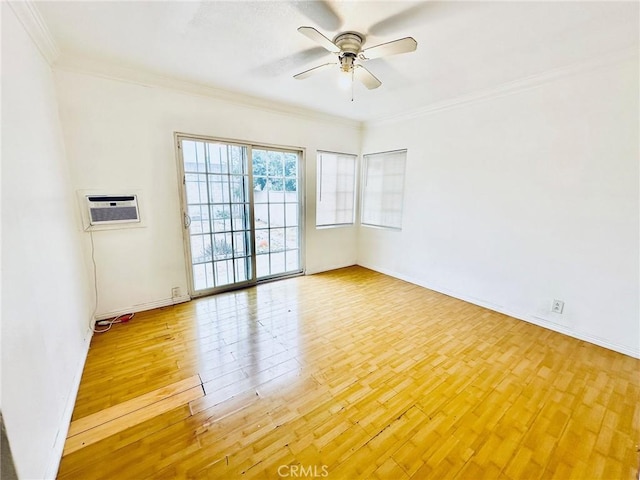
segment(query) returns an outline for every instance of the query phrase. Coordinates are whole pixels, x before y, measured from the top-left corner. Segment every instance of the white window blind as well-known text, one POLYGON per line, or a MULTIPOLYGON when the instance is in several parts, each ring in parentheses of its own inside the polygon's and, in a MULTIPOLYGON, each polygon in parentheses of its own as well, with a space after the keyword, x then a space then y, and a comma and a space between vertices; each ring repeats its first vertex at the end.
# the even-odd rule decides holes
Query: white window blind
POLYGON ((329 152, 318 152, 316 219, 316 226, 327 226, 350 225, 354 223, 355 205, 356 155, 352 155, 329 152))
POLYGON ((365 225, 397 229, 401 229, 402 225, 403 195, 406 158, 407 150, 371 154, 363 156, 363 171, 364 169, 361 223, 365 225))

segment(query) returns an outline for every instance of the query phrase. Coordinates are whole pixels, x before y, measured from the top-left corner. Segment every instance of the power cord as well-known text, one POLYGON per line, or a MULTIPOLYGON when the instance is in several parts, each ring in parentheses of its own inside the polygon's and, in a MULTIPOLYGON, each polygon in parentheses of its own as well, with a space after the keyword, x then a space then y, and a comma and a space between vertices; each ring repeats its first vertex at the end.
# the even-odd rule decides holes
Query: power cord
POLYGON ((99 333, 103 333, 111 329, 112 325, 118 323, 126 323, 130 321, 134 317, 135 313, 129 313, 125 314, 119 315, 114 318, 110 320, 100 320, 95 323, 95 325, 100 326, 107 326, 107 328, 103 330, 94 330, 94 332, 99 333))
POLYGON ((134 317, 135 313, 130 313, 119 315, 110 320, 103 320, 95 321, 95 316, 97 312, 99 299, 97 279, 97 265, 95 259, 95 248, 93 236, 93 231, 89 229, 91 248, 91 258, 93 266, 93 278, 95 301, 94 309, 91 316, 90 322, 90 327, 93 333, 104 333, 110 330, 113 324, 118 323, 125 323, 129 321, 134 317), (96 329, 95 326, 105 326, 108 328, 102 329, 96 329))

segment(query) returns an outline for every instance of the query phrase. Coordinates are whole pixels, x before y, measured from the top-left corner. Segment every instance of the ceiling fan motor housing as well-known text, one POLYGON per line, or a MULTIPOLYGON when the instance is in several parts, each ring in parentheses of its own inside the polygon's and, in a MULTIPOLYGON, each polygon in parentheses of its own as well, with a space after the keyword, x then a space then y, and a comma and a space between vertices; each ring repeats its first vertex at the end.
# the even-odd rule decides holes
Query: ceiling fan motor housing
POLYGON ((364 42, 364 36, 356 32, 345 32, 336 36, 333 43, 340 48, 342 53, 346 53, 351 54, 356 57, 361 50, 362 46, 364 42))
POLYGON ((364 37, 360 34, 356 32, 344 32, 335 37, 334 44, 340 48, 341 52, 339 56, 340 62, 340 67, 343 72, 352 72, 354 65, 354 61, 361 50, 364 41, 364 37))

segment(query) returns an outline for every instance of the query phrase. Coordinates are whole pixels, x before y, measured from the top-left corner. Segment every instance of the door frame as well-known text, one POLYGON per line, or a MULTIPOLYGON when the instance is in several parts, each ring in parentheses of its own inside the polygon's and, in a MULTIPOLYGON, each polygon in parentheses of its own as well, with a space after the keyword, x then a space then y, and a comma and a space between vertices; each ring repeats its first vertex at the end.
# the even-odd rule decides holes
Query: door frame
POLYGON ((180 225, 182 237, 185 271, 190 298, 195 298, 233 290, 268 282, 306 274, 305 250, 306 224, 306 204, 305 187, 306 149, 302 147, 279 145, 216 137, 178 132, 174 132, 174 148, 177 167, 177 176, 180 201, 180 225), (250 233, 252 237, 251 253, 252 279, 247 281, 196 291, 193 284, 192 260, 191 247, 188 232, 189 227, 186 188, 186 177, 180 144, 181 140, 189 140, 229 144, 247 148, 249 181, 249 209, 250 233), (300 271, 290 273, 278 274, 259 279, 257 277, 254 208, 253 171, 253 156, 252 152, 254 148, 259 149, 269 149, 288 152, 294 152, 299 155, 298 170, 298 201, 299 229, 298 236, 300 271))

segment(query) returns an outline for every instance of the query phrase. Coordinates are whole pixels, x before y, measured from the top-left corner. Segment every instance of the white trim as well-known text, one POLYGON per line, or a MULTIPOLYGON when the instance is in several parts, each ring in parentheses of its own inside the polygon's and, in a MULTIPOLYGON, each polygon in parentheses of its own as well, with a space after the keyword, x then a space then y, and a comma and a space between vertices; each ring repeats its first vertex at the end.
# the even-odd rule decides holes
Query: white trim
POLYGON ((173 305, 190 301, 191 297, 188 295, 182 295, 178 297, 167 298, 154 301, 134 305, 128 308, 107 312, 95 315, 95 320, 111 319, 119 315, 123 315, 129 313, 135 313, 154 309, 173 305))
POLYGON ((335 270, 349 267, 357 265, 356 263, 350 263, 348 264, 335 264, 327 266, 324 266, 318 269, 308 270, 303 274, 305 275, 312 275, 327 272, 333 270, 335 270))
POLYGON ((60 51, 37 7, 31 0, 25 0, 21 1, 13 1, 7 2, 24 28, 47 62, 52 65, 60 55, 60 51))
POLYGON ((66 400, 58 431, 51 451, 44 478, 56 478, 59 467, 62 457, 64 447, 77 397, 84 368, 93 334, 92 330, 88 329, 85 335, 84 344, 83 359, 79 364, 73 379, 72 387, 66 400))
POLYGON ((365 263, 359 261, 358 265, 408 282, 436 292, 444 294, 464 301, 508 316, 529 323, 593 344, 636 358, 640 359, 640 348, 635 350, 626 346, 611 342, 602 338, 588 334, 579 332, 556 323, 534 316, 525 313, 513 311, 492 303, 438 286, 425 283, 414 278, 388 269, 365 263))
POLYGON ((216 99, 263 111, 274 112, 318 121, 336 123, 354 128, 361 128, 362 122, 280 102, 222 89, 145 71, 141 69, 130 68, 92 59, 87 57, 71 56, 63 54, 56 63, 55 68, 59 70, 82 74, 144 86, 164 88, 186 94, 216 99))
POLYGON ((368 121, 363 122, 364 127, 378 126, 413 119, 446 110, 462 106, 513 94, 539 87, 547 83, 563 78, 609 66, 634 58, 638 58, 638 48, 634 46, 619 50, 585 61, 554 69, 538 74, 533 75, 486 89, 463 95, 428 105, 422 108, 399 114, 384 116, 368 121))
POLYGON ((56 69, 139 85, 163 88, 187 94, 218 99, 262 111, 267 111, 319 121, 336 123, 361 130, 367 127, 389 124, 424 116, 445 110, 513 94, 539 87, 547 83, 563 78, 616 64, 638 56, 637 46, 629 46, 600 56, 512 81, 493 87, 433 103, 423 107, 398 114, 385 115, 369 120, 359 121, 285 103, 218 88, 154 73, 81 56, 64 54, 58 56, 56 47, 56 69))

